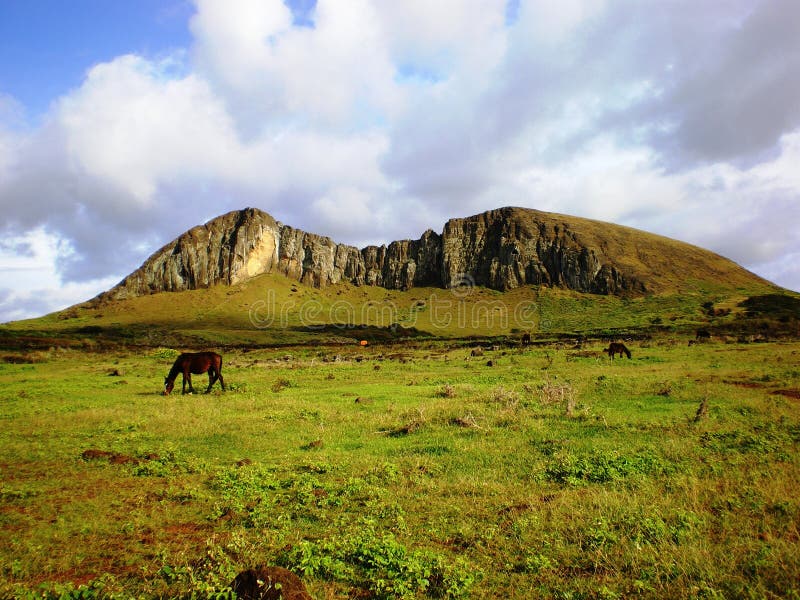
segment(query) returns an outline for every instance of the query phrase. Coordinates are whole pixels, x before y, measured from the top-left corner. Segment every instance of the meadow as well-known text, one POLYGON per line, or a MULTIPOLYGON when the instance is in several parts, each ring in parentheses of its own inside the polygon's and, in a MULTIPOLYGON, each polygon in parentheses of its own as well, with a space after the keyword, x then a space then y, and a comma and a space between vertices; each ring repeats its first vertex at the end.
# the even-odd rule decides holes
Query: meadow
MULTIPOLYGON (((314 598, 715 598, 800 598, 800 341, 749 343, 716 341, 689 346, 686 334, 663 332, 629 343, 633 359, 608 360, 601 341, 559 342, 523 347, 513 340, 472 357, 473 342, 446 339, 294 346, 254 349, 223 347, 226 393, 161 396, 162 383, 179 347, 54 348, 7 352, 0 368, 0 597, 26 598, 223 598, 234 574, 258 563, 283 565, 301 576, 314 598)), ((204 389, 205 376, 195 376, 195 388, 204 389)))

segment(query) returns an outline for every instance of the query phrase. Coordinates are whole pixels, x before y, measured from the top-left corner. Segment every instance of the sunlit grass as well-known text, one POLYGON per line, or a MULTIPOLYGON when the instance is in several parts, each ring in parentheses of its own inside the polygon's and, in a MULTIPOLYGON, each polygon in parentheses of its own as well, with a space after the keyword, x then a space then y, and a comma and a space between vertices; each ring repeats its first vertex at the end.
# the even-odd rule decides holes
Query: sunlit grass
POLYGON ((412 347, 370 345, 224 352, 223 372, 230 389, 224 393, 160 396, 161 384, 175 354, 162 349, 90 353, 74 350, 48 350, 35 364, 0 364, 2 414, 0 478, 0 590, 7 595, 81 587, 122 597, 207 595, 224 588, 238 569, 260 563, 282 563, 302 573, 316 598, 346 598, 358 587, 366 597, 506 597, 723 596, 797 594, 800 566, 796 551, 800 521, 797 398, 774 392, 800 389, 796 342, 741 345, 713 343, 689 347, 684 339, 664 337, 629 343, 634 357, 610 362, 597 342, 581 347, 500 348, 472 358, 469 347, 429 341, 412 347), (114 454, 117 460, 82 458, 89 448, 114 454))

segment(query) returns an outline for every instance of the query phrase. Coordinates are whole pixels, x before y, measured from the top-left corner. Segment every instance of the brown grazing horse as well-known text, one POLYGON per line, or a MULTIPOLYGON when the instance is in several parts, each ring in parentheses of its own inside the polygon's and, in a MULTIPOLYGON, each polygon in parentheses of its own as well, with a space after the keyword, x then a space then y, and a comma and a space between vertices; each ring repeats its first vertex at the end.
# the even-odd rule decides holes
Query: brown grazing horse
POLYGON ((631 357, 631 353, 627 347, 622 343, 616 342, 612 342, 607 349, 604 350, 610 357, 613 360, 615 354, 619 354, 620 358, 622 357, 623 353, 630 359, 631 357))
POLYGON ((194 393, 191 381, 191 374, 200 374, 208 372, 209 384, 205 393, 209 393, 214 384, 218 379, 224 392, 225 384, 221 373, 222 357, 214 352, 200 352, 198 353, 183 353, 175 361, 165 381, 164 395, 170 394, 173 389, 175 380, 180 372, 183 376, 182 382, 183 384, 182 391, 185 395, 187 382, 189 387, 189 393, 194 393))

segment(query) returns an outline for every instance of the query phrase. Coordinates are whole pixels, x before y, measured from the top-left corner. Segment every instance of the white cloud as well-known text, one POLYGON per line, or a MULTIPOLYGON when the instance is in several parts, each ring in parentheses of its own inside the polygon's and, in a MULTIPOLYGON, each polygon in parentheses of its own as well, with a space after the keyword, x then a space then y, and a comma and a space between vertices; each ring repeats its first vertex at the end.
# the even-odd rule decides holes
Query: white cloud
POLYGON ((19 235, 6 237, 0 243, 0 293, 0 323, 20 319, 32 317, 55 311, 69 305, 84 301, 119 281, 113 276, 82 283, 69 282, 63 283, 56 266, 60 256, 68 255, 71 251, 69 243, 40 227, 19 235))
POLYGON ((314 16, 315 28, 292 27, 290 10, 280 1, 239 0, 223 5, 212 0, 200 0, 191 27, 196 39, 194 51, 199 70, 213 82, 236 118, 241 132, 248 136, 279 130, 286 126, 349 127, 360 120, 363 112, 381 114, 392 111, 399 100, 393 82, 393 67, 387 57, 384 40, 374 8, 365 0, 355 0, 344 3, 331 0, 319 0, 314 16))
POLYGON ((416 74, 424 78, 435 79, 459 76, 480 78, 483 71, 495 65, 499 55, 505 48, 504 16, 506 3, 502 0, 442 0, 434 3, 423 0, 408 0, 402 3, 385 0, 376 4, 387 39, 392 60, 396 66, 400 77, 416 74))
POLYGON ((561 52, 572 43, 572 37, 576 31, 600 14, 606 6, 606 0, 561 0, 557 2, 521 2, 518 17, 519 32, 524 35, 533 46, 556 47, 561 52))
POLYGON ((81 88, 60 101, 54 118, 63 132, 68 155, 87 176, 108 182, 144 209, 152 204, 160 182, 184 178, 198 178, 226 163, 237 143, 228 114, 203 80, 191 75, 174 79, 168 71, 172 62, 155 63, 130 55, 96 66, 90 70, 81 88))

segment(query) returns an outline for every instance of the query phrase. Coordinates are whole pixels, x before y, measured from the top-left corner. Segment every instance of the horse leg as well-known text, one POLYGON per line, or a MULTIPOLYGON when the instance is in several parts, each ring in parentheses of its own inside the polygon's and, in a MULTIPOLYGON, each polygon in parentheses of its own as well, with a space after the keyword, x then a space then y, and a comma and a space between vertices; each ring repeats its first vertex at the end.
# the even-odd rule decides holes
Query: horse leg
POLYGON ((191 374, 192 373, 188 372, 186 374, 186 381, 188 381, 189 393, 191 394, 195 393, 192 385, 191 374))
POLYGON ((209 381, 208 387, 205 393, 210 393, 212 387, 216 380, 216 371, 212 368, 211 367, 208 371, 208 375, 209 381))
POLYGON ((226 390, 223 378, 220 369, 220 371, 217 372, 217 377, 221 385, 223 391, 227 391, 226 390))

